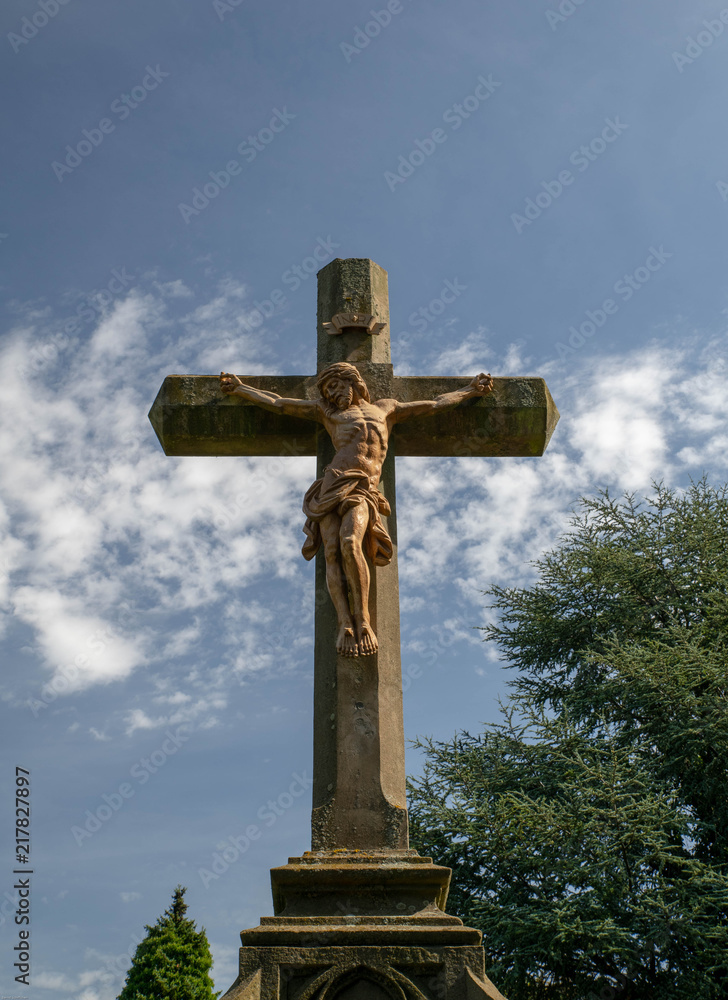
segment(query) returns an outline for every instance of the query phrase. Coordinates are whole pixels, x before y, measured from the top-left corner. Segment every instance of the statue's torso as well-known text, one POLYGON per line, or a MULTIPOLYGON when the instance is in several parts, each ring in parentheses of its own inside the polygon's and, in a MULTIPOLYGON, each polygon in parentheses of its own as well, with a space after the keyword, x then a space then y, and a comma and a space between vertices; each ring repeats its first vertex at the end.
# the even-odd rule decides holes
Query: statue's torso
POLYGON ((379 401, 374 405, 363 400, 344 409, 327 413, 324 422, 336 450, 336 454, 329 467, 345 471, 356 468, 365 471, 375 485, 379 482, 382 466, 387 454, 389 431, 387 401, 379 401))

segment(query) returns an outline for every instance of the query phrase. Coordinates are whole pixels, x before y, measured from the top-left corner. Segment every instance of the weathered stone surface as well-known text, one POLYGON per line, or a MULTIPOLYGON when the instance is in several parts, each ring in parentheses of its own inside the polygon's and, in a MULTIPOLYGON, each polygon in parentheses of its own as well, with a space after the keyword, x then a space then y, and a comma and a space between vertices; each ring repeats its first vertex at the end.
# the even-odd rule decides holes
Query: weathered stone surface
MULTIPOLYGON (((166 455, 317 455, 317 439, 327 436, 321 427, 313 422, 264 411, 252 404, 222 396, 217 376, 173 375, 166 377, 148 416, 166 455)), ((474 400, 441 415, 411 420, 394 428, 391 440, 400 456, 528 457, 542 455, 560 416, 543 379, 532 377, 494 378, 494 390, 482 399, 474 400)), ((464 387, 470 379, 457 377, 391 377, 391 366, 358 364, 375 400, 392 396, 401 400, 428 399, 464 387)), ((246 384, 293 398, 317 398, 314 376, 240 376, 246 384)))
MULTIPOLYGON (((179 456, 204 455, 214 456, 233 455, 315 455, 317 451, 317 437, 324 433, 316 423, 266 411, 236 399, 229 399, 220 393, 219 376, 171 375, 165 378, 149 413, 149 418, 165 454, 179 456)), ((244 376, 247 383, 261 389, 296 398, 316 398, 315 378, 299 376, 244 376)))
POLYGON ((318 273, 317 340, 317 357, 319 370, 334 362, 347 361, 358 366, 362 362, 391 363, 389 327, 388 277, 386 271, 369 258, 334 259, 318 273), (386 325, 381 334, 364 335, 355 329, 332 337, 322 326, 339 313, 353 313, 370 314, 386 325))
POLYGON ((240 975, 224 1000, 377 1000, 380 996, 388 1000, 505 1000, 485 975, 481 933, 444 912, 451 871, 408 850, 392 852, 340 851, 330 853, 311 851, 270 872, 276 916, 262 918, 259 927, 241 932, 240 975))
MULTIPOLYGON (((560 417, 544 379, 532 377, 495 377, 493 391, 480 399, 468 401, 447 412, 424 419, 413 419, 396 427, 394 435, 398 455, 406 456, 513 457, 541 456, 544 452, 560 417)), ((392 391, 394 397, 403 401, 432 398, 464 387, 469 382, 469 378, 411 376, 404 378, 394 377, 392 391)))
POLYGON ((432 859, 419 856, 416 851, 407 849, 402 851, 364 851, 306 852, 301 858, 290 858, 288 864, 271 870, 271 881, 275 916, 288 919, 311 916, 330 920, 332 915, 347 919, 356 916, 376 921, 382 918, 431 917, 436 914, 440 923, 448 921, 461 926, 461 921, 444 915, 451 872, 448 868, 433 864, 432 859))
POLYGON ((355 943, 336 945, 328 943, 326 928, 321 928, 317 934, 313 931, 308 945, 262 946, 247 944, 240 950, 240 972, 237 980, 222 1000, 506 1000, 485 975, 482 947, 478 945, 437 943, 364 945, 355 943))

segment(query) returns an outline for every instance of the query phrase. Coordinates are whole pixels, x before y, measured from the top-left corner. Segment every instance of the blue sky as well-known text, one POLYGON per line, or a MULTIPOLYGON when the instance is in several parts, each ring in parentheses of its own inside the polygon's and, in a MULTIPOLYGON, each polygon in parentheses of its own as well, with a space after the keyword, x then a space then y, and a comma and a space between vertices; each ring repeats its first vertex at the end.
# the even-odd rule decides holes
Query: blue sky
MULTIPOLYGON (((32 771, 32 999, 112 1000, 118 993, 134 942, 168 905, 175 883, 186 883, 191 915, 208 929, 218 990, 235 979, 238 932, 271 911, 268 869, 309 848, 313 571, 300 557, 301 497, 314 475, 313 460, 165 458, 145 417, 164 376, 172 372, 309 373, 315 369, 315 277, 292 278, 317 246, 338 257, 370 257, 389 271, 393 357, 398 373, 545 376, 563 417, 545 457, 537 460, 401 460, 398 475, 406 734, 442 737, 496 718, 509 674, 473 628, 486 620, 485 587, 530 580, 529 560, 555 544, 580 493, 648 489, 655 478, 679 487, 706 472, 715 483, 726 480, 728 135, 722 127, 728 60, 728 8, 699 0, 472 3, 467 0, 295 5, 281 2, 5 0, 0 37, 6 170, 0 206, 1 378, 0 619, 2 630, 3 829, 12 830, 14 766, 32 771), (433 322, 418 319, 449 280, 463 291, 433 322), (245 844, 251 824, 262 836, 245 844)), ((2 895, 0 953, 2 993, 19 993, 12 967, 16 930, 2 895)), ((13 845, 7 836, 0 860, 0 893, 12 894, 13 845)))

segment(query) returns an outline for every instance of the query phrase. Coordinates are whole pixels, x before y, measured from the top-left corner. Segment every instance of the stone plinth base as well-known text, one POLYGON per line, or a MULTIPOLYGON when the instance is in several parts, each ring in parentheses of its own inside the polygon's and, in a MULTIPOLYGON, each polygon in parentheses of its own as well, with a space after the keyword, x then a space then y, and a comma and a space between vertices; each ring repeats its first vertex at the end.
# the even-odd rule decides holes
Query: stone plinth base
POLYGON ((444 912, 450 871, 411 851, 370 854, 362 852, 309 853, 271 871, 275 916, 262 918, 260 926, 241 932, 240 976, 222 1000, 506 1000, 485 975, 481 933, 444 912))
POLYGON ((485 976, 483 968, 483 949, 478 946, 417 947, 413 946, 328 946, 322 945, 306 947, 245 947, 241 949, 241 974, 222 1000, 506 1000, 485 976))
POLYGON ((450 869, 433 864, 432 859, 421 857, 413 850, 370 852, 361 851, 307 852, 300 858, 290 858, 288 864, 271 870, 271 881, 275 916, 291 917, 304 916, 397 916, 418 914, 433 909, 443 917, 451 873, 450 869))

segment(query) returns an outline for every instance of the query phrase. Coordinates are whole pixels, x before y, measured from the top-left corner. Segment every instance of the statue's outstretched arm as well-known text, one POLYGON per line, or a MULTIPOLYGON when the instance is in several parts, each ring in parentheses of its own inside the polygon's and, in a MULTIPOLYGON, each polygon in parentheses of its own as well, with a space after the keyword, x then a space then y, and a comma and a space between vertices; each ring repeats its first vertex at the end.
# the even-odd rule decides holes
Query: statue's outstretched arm
POLYGON ((321 421, 321 411, 318 401, 282 397, 275 393, 245 385, 236 375, 228 373, 220 373, 220 390, 227 395, 235 395, 273 412, 282 412, 292 416, 321 421))
POLYGON ((397 402, 394 413, 394 419, 395 423, 417 416, 427 416, 456 406, 468 399, 476 397, 482 397, 493 389, 493 380, 490 374, 481 373, 474 377, 470 384, 462 389, 441 395, 432 400, 405 402, 397 402))

